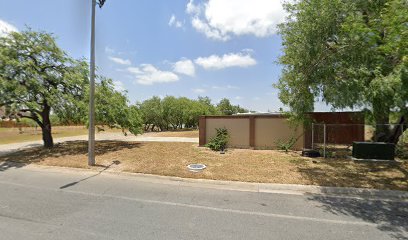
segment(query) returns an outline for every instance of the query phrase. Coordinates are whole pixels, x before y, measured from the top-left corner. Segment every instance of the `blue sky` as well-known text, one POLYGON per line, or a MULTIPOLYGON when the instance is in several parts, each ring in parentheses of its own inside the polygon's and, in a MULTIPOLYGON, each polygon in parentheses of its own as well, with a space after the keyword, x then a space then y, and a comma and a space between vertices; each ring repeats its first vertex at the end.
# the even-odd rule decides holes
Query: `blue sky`
MULTIPOLYGON (((232 103, 257 111, 276 111, 283 106, 277 96, 278 91, 271 86, 279 80, 281 68, 276 62, 281 54, 281 38, 276 33, 276 25, 284 19, 285 14, 279 0, 194 0, 155 0, 107 0, 103 9, 97 9, 96 50, 97 64, 99 73, 113 79, 118 89, 126 89, 132 103, 146 99, 154 95, 161 96, 172 95, 193 98, 200 96, 209 96, 215 103, 224 97, 231 99, 232 103)), ((60 46, 75 58, 85 57, 89 58, 90 28, 90 0, 42 0, 38 1, 16 0, 0 0, 0 30, 11 29, 24 30, 25 26, 54 33, 60 46)))

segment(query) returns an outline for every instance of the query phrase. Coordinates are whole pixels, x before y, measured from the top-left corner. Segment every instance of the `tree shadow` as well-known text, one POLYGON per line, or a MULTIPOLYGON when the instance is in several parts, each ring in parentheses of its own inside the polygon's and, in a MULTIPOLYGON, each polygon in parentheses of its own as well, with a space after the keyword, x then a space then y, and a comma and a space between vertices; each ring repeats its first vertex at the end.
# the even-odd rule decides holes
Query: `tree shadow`
MULTIPOLYGON (((356 163, 350 160, 328 160, 316 159, 314 164, 299 164, 298 170, 307 181, 311 184, 322 186, 345 187, 355 187, 364 189, 355 189, 355 193, 370 193, 363 188, 369 188, 406 191, 408 190, 408 162, 371 163, 369 162, 356 163)), ((397 198, 393 201, 389 200, 377 200, 362 198, 339 198, 319 195, 309 196, 309 200, 319 202, 323 210, 336 215, 352 216, 377 225, 378 229, 387 233, 394 238, 408 240, 408 203, 407 199, 401 198, 397 198)))
MULTIPOLYGON (((41 146, 28 148, 5 154, 0 156, 0 171, 4 171, 13 168, 20 168, 32 163, 37 163, 43 161, 48 158, 62 158, 70 156, 81 156, 87 155, 88 151, 88 141, 69 141, 55 144, 54 148, 48 149, 41 146)), ((142 146, 142 143, 134 142, 119 141, 105 140, 100 141, 96 141, 95 150, 95 155, 100 156, 109 153, 123 150, 128 149, 138 148, 142 146)))
POLYGON ((374 200, 364 199, 340 198, 325 196, 313 196, 308 199, 320 203, 323 210, 332 214, 338 215, 349 216, 364 220, 364 221, 376 224, 378 229, 387 233, 392 237, 396 239, 401 239, 408 240, 408 202, 404 201, 394 201, 374 200))
POLYGON ((310 184, 322 186, 347 187, 368 188, 408 191, 408 162, 392 162, 372 163, 368 162, 356 163, 350 160, 326 160, 318 159, 312 164, 299 164, 297 170, 310 184))

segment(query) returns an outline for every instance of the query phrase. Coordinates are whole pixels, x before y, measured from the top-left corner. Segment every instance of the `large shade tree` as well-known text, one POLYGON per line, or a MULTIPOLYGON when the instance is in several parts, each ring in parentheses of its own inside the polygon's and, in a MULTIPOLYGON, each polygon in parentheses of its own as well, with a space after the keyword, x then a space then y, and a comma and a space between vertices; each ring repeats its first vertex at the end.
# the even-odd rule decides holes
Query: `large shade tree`
MULTIPOLYGON (((71 122, 86 122, 88 101, 88 64, 82 60, 76 60, 72 58, 57 46, 55 39, 52 35, 44 32, 37 32, 30 30, 20 32, 13 32, 0 38, 0 106, 4 106, 18 118, 28 118, 36 122, 42 128, 42 135, 45 147, 53 147, 52 128, 50 118, 51 113, 56 114, 62 121, 71 122)), ((140 119, 134 109, 128 107, 127 99, 124 94, 114 90, 111 79, 101 79, 96 88, 98 93, 96 99, 96 118, 99 124, 126 128, 135 133, 139 131, 141 124, 140 119)))
POLYGON ((408 81, 408 2, 404 0, 380 0, 376 1, 358 0, 301 0, 286 4, 286 9, 289 14, 288 19, 279 27, 283 42, 284 50, 280 62, 284 67, 282 76, 277 86, 280 90, 280 98, 283 103, 288 105, 296 116, 302 116, 303 113, 314 110, 314 102, 318 99, 330 105, 335 109, 354 108, 367 109, 377 125, 375 140, 393 142, 397 142, 401 131, 391 131, 380 124, 390 124, 390 113, 398 115, 398 123, 404 124, 404 131, 407 127, 408 81))

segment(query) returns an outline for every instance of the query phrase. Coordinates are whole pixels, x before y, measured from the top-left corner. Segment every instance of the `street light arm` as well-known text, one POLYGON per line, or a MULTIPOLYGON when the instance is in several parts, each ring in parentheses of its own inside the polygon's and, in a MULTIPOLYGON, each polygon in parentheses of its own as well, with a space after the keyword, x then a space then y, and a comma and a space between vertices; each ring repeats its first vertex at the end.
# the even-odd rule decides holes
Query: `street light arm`
POLYGON ((100 0, 96 3, 98 4, 101 9, 104 4, 106 0, 100 0))

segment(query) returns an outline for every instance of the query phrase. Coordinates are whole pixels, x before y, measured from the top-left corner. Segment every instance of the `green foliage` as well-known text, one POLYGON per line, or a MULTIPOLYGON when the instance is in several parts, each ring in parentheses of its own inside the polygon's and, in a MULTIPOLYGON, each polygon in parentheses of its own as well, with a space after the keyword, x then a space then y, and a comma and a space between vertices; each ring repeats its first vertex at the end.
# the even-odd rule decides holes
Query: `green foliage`
POLYGON ((277 86, 280 91, 279 97, 282 102, 290 107, 293 113, 301 118, 305 112, 313 111, 315 101, 320 100, 331 105, 336 109, 366 107, 377 124, 388 123, 391 110, 398 113, 398 117, 407 116, 408 86, 408 2, 404 0, 369 1, 363 0, 302 0, 286 4, 286 8, 290 15, 285 23, 281 24, 279 28, 283 39, 284 55, 280 58, 280 62, 284 67, 282 76, 277 86))
POLYGON ((284 150, 286 153, 293 148, 293 147, 296 143, 297 142, 297 138, 294 136, 293 136, 288 139, 284 140, 282 139, 278 139, 275 143, 279 151, 280 150, 284 150))
MULTIPOLYGON (((49 147, 53 146, 51 131, 51 126, 58 119, 57 124, 78 123, 86 123, 88 114, 89 90, 89 66, 84 60, 76 60, 67 55, 64 51, 57 46, 54 36, 44 32, 36 32, 29 29, 21 32, 13 32, 0 38, 0 106, 5 106, 14 117, 30 119, 35 122, 42 128, 45 146, 49 147)), ((142 122, 135 109, 129 107, 127 98, 124 94, 114 90, 112 80, 100 77, 100 82, 96 87, 96 119, 98 124, 129 129, 133 133, 138 133, 142 122)))
POLYGON ((216 136, 215 136, 209 140, 210 141, 206 144, 206 148, 207 147, 214 151, 220 151, 225 149, 228 143, 229 137, 228 130, 225 128, 216 128, 216 136))
POLYGON ((399 140, 396 146, 396 156, 402 159, 408 159, 408 132, 406 131, 401 135, 399 140))
POLYGON ((35 127, 37 127, 38 126, 36 122, 31 120, 32 119, 28 119, 24 118, 22 119, 18 119, 17 124, 15 125, 20 126, 35 127))
MULTIPOLYGON (((104 126, 108 126, 110 128, 117 128, 122 129, 125 134, 126 129, 133 134, 137 134, 141 133, 142 122, 137 107, 129 105, 127 96, 123 93, 115 90, 111 79, 107 78, 100 77, 101 81, 96 84, 95 95, 95 119, 96 125, 104 126)), ((88 122, 88 114, 84 112, 83 117, 84 115, 83 121, 88 122)), ((86 99, 89 99, 89 96, 87 92, 86 99)))
POLYGON ((14 32, 4 37, 0 38, 0 105, 4 105, 10 108, 16 113, 26 112, 26 115, 35 121, 41 126, 42 124, 41 113, 49 107, 55 112, 66 111, 65 107, 84 93, 84 87, 87 83, 87 76, 83 68, 84 66, 82 62, 71 58, 57 46, 54 37, 47 33, 28 30, 20 33, 14 32))
MULTIPOLYGON (((138 107, 142 116, 144 127, 145 125, 145 131, 149 130, 153 131, 158 130, 160 131, 173 129, 192 128, 198 128, 199 117, 205 115, 214 115, 225 114, 218 108, 219 104, 217 106, 213 105, 208 97, 199 97, 197 100, 189 99, 185 97, 181 97, 177 98, 173 96, 167 96, 162 99, 156 96, 155 96, 138 104, 138 107)), ((232 113, 245 112, 246 110, 237 106, 232 106, 231 104, 232 113)), ((225 99, 226 100, 229 104, 229 100, 225 99)))
POLYGON ((229 100, 225 98, 224 98, 220 100, 221 101, 217 104, 217 108, 222 115, 233 115, 233 114, 249 112, 248 110, 243 108, 238 105, 235 106, 231 104, 229 100))

